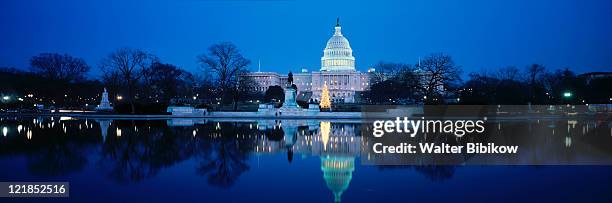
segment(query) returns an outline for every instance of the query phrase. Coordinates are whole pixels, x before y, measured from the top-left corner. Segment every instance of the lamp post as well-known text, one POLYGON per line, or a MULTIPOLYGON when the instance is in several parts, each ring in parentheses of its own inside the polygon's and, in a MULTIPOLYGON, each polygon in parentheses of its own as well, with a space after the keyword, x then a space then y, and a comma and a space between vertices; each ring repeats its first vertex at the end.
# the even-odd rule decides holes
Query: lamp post
MULTIPOLYGON (((568 105, 565 107, 569 108, 570 106, 570 102, 573 95, 571 91, 567 90, 563 92, 562 97, 562 98, 567 101, 565 103, 568 105)), ((568 111, 570 110, 565 110, 568 111)))

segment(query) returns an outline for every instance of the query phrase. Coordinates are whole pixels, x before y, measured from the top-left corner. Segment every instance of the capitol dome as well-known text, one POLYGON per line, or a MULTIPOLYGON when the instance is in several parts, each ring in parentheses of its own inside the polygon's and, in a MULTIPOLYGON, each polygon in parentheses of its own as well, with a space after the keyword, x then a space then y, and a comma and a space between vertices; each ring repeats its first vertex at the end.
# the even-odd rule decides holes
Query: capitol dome
POLYGON ((335 28, 335 32, 333 36, 329 39, 325 48, 323 56, 321 59, 321 71, 355 71, 355 59, 352 54, 352 50, 350 46, 349 42, 342 34, 340 25, 338 19, 335 28))

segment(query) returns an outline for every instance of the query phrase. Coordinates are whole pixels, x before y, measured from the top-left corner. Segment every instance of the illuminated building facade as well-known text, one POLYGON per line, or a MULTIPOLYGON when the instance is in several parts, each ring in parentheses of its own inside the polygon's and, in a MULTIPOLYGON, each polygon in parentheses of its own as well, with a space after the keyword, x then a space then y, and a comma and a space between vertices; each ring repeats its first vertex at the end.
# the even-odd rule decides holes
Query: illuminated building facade
MULTIPOLYGON (((293 73, 293 83, 298 87, 298 99, 307 101, 318 102, 321 97, 322 85, 327 84, 330 94, 333 103, 352 103, 356 102, 355 97, 356 94, 369 88, 369 74, 356 71, 355 64, 355 58, 353 55, 353 51, 348 40, 342 33, 339 21, 337 21, 334 34, 327 42, 326 46, 323 51, 323 55, 321 58, 321 66, 320 71, 309 72, 306 68, 299 73, 293 73)), ((265 92, 269 86, 278 85, 285 88, 288 78, 286 75, 281 76, 277 73, 271 72, 259 72, 248 73, 240 77, 247 77, 254 81, 256 85, 253 90, 265 92)))

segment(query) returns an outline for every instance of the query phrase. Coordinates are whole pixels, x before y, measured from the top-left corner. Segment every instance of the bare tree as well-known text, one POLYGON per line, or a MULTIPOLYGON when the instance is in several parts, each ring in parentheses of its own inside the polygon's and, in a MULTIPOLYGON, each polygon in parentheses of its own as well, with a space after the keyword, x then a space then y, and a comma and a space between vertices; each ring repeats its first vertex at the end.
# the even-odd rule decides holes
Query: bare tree
POLYGON ((510 67, 500 68, 498 71, 497 75, 499 79, 504 80, 517 80, 519 76, 519 72, 520 72, 518 68, 514 66, 508 66, 510 67))
POLYGON ((375 71, 371 73, 370 82, 370 84, 374 84, 385 81, 392 78, 397 77, 400 73, 406 69, 409 69, 409 65, 404 64, 400 63, 390 63, 381 61, 374 66, 375 71))
POLYGON ((110 76, 115 75, 122 79, 123 85, 127 92, 127 99, 131 107, 131 113, 135 113, 135 107, 134 103, 135 99, 135 91, 140 79, 141 79, 148 68, 149 68, 153 61, 157 61, 156 57, 142 50, 129 48, 122 48, 112 53, 103 60, 100 66, 100 68, 105 75, 110 76))
POLYGON ((102 81, 104 85, 108 90, 109 94, 109 98, 115 98, 115 94, 119 91, 122 85, 122 81, 121 77, 117 71, 112 71, 110 72, 104 72, 102 76, 102 81))
POLYGON ((171 64, 165 64, 158 62, 154 62, 146 72, 145 77, 145 83, 147 86, 146 90, 149 94, 149 98, 155 98, 157 101, 168 102, 174 97, 184 98, 192 96, 192 88, 195 80, 192 74, 171 64))
POLYGON ((90 67, 86 64, 84 60, 80 58, 73 57, 67 54, 49 53, 42 53, 37 56, 33 56, 30 60, 30 62, 32 69, 47 78, 57 80, 61 80, 71 82, 84 79, 84 74, 89 71, 90 67))
MULTIPOLYGON (((235 95, 236 99, 245 101, 243 100, 255 99, 261 96, 260 92, 253 88, 258 86, 256 81, 253 78, 249 77, 240 77, 238 84, 237 95, 235 95)), ((297 86, 296 88, 294 84, 293 86, 297 91, 297 86)))
POLYGON ((427 57, 417 65, 418 73, 421 78, 421 86, 420 84, 421 91, 426 98, 425 101, 429 101, 436 100, 433 96, 438 97, 443 95, 444 90, 450 86, 454 82, 459 81, 461 71, 459 67, 455 65, 455 64, 451 57, 448 55, 440 53, 435 53, 437 54, 432 54, 427 57))
POLYGON ((543 76, 545 71, 545 67, 541 65, 537 64, 531 64, 533 65, 527 67, 526 69, 529 88, 529 102, 534 102, 536 96, 535 94, 537 86, 536 81, 538 77, 542 77, 543 76))
POLYGON ((237 86, 239 81, 239 75, 246 72, 246 67, 250 64, 249 60, 242 56, 238 49, 234 44, 227 42, 222 42, 224 43, 215 44, 208 48, 208 52, 197 57, 198 61, 206 71, 210 71, 214 73, 214 78, 221 92, 222 98, 225 100, 237 86))
POLYGON ((197 94, 199 94, 199 99, 206 102, 211 103, 217 102, 214 100, 219 96, 218 91, 217 93, 218 89, 214 84, 214 82, 208 72, 200 72, 202 73, 197 73, 193 75, 195 84, 195 88, 194 88, 197 94))
POLYGON ((532 85, 536 83, 536 79, 540 76, 544 74, 545 70, 545 67, 541 65, 537 64, 532 64, 532 65, 527 67, 527 71, 526 69, 529 78, 528 79, 529 84, 532 85))

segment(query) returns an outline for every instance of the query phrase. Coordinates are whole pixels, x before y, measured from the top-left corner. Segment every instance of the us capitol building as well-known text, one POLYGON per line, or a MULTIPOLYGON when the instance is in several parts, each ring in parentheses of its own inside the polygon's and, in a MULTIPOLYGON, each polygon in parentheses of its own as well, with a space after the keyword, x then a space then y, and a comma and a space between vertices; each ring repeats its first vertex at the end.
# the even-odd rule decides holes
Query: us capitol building
MULTIPOLYGON (((320 71, 309 72, 305 68, 299 73, 293 73, 293 82, 297 87, 298 91, 297 96, 297 100, 317 102, 321 99, 321 94, 324 84, 327 85, 332 102, 341 103, 353 103, 356 101, 355 96, 360 92, 369 89, 369 74, 356 71, 355 66, 355 57, 348 41, 341 32, 341 27, 338 19, 333 36, 328 40, 321 59, 321 66, 320 71)), ((275 72, 263 72, 259 71, 241 75, 241 77, 253 80, 255 84, 253 88, 257 91, 265 92, 271 86, 280 85, 283 89, 289 77, 285 74, 279 74, 275 72)))

